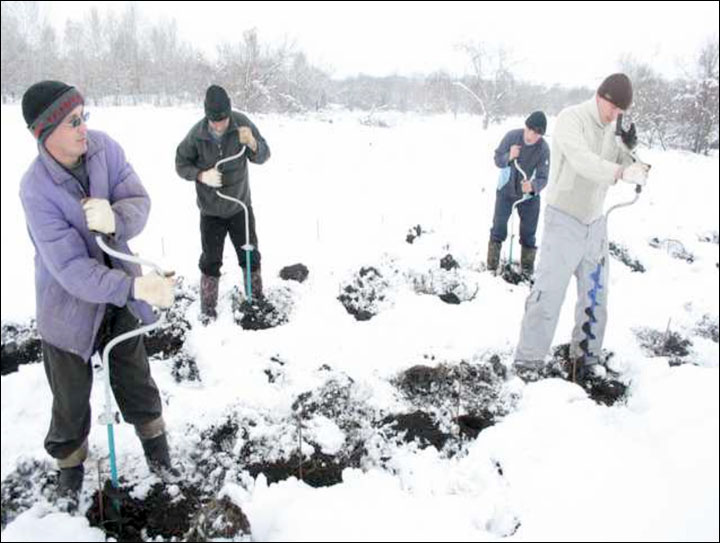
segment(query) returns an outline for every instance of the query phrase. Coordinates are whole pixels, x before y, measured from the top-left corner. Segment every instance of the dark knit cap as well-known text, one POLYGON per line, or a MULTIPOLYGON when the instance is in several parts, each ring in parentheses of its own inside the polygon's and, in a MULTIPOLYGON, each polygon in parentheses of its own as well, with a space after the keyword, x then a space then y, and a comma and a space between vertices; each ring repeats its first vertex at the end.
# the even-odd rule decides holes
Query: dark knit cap
POLYGON ((211 85, 207 90, 204 104, 206 117, 212 121, 219 121, 228 117, 231 112, 231 104, 230 99, 225 89, 217 85, 211 85))
POLYGON ((41 81, 31 86, 23 95, 22 104, 23 115, 29 129, 40 142, 44 143, 47 138, 69 113, 79 105, 84 104, 84 99, 76 88, 59 81, 41 81))
POLYGON ((525 124, 527 128, 531 129, 540 135, 544 135, 546 131, 547 126, 547 122, 545 114, 541 111, 535 111, 526 119, 525 124))
POLYGON ((616 73, 609 76, 602 82, 597 91, 597 94, 612 103, 616 106, 623 110, 627 110, 631 105, 633 97, 633 91, 631 82, 628 76, 622 73, 616 73))

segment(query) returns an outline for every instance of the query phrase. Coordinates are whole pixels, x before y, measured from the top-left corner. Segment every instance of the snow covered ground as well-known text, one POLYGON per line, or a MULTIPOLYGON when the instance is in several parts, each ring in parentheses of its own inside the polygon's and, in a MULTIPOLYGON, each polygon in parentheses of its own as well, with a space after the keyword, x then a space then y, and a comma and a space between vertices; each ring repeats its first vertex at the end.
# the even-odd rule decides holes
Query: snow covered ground
MULTIPOLYGON (((396 383, 403 372, 419 364, 457 368, 463 363, 480 366, 495 354, 508 365, 519 331, 528 285, 511 285, 483 270, 497 175, 491 154, 506 131, 523 125, 520 117, 483 131, 478 117, 424 116, 387 112, 376 115, 387 127, 362 125, 363 113, 330 111, 294 117, 251 115, 272 149, 272 159, 250 171, 266 289, 277 298, 290 299, 288 324, 261 331, 245 331, 233 321, 230 297, 241 278, 233 248, 226 243, 218 321, 204 328, 198 321, 199 301, 191 302, 184 316, 191 325, 183 349, 196 363, 200 381, 174 379, 172 359, 154 358, 151 369, 163 395, 171 445, 190 478, 207 477, 247 514, 254 540, 718 540, 718 457, 718 343, 698 332, 699 322, 718 323, 718 159, 674 151, 639 150, 653 168, 648 185, 636 205, 612 213, 609 236, 647 269, 638 274, 613 257, 610 269, 609 320, 604 348, 613 352, 612 366, 629 386, 625 399, 609 407, 594 402, 580 386, 556 378, 526 385, 514 378, 501 386, 497 423, 475 438, 438 449, 393 440, 366 419, 415 411, 396 383), (294 477, 270 484, 265 475, 249 475, 247 450, 266 461, 290 457, 298 443, 295 421, 298 397, 337 387, 349 395, 353 411, 333 417, 321 412, 304 419, 302 454, 337 454, 356 442, 364 444, 363 460, 342 472, 342 483, 315 488, 294 477), (361 268, 372 266, 384 276, 386 297, 372 320, 356 321, 336 299, 361 268), (418 290, 418 279, 435 277, 447 253, 461 265, 450 277, 469 293, 465 302, 455 306, 418 290), (665 333, 668 328, 693 342, 680 366, 670 366, 670 356, 650 356, 637 339, 640 328, 665 333), (208 445, 208 435, 227 425, 237 425, 231 445, 218 452, 208 445), (311 270, 303 284, 281 281, 278 270, 299 261, 311 270), (416 224, 426 231, 411 244, 404 238, 416 224), (681 244, 692 262, 677 257, 681 244), (358 420, 351 436, 347 419, 358 420)), ((91 108, 90 128, 104 130, 121 143, 154 201, 148 226, 131 248, 183 276, 188 292, 198 288, 200 243, 193 185, 174 174, 174 148, 203 113, 199 108, 91 108)), ((2 106, 2 306, 2 323, 27 322, 34 314, 33 255, 18 196, 19 180, 37 151, 17 106, 2 106)), ((30 364, 2 377, 2 486, 23 465, 53 466, 41 445, 49 422, 51 399, 41 364, 30 364)), ((39 490, 33 506, 13 517, 2 533, 2 541, 103 541, 104 534, 80 516, 60 512, 39 490)), ((115 428, 120 472, 138 497, 147 496, 152 482, 132 427, 123 423, 115 428)), ((569 288, 554 344, 568 342, 575 298, 573 282, 569 288)), ((104 427, 94 422, 89 467, 108 454, 104 427)), ((98 478, 94 467, 88 469, 81 509, 87 509, 98 478)), ((607 205, 633 197, 629 185, 612 189, 607 205)), ((97 377, 92 399, 94 414, 103 410, 102 381, 97 377)), ((446 419, 436 413, 442 430, 452 434, 446 419)))

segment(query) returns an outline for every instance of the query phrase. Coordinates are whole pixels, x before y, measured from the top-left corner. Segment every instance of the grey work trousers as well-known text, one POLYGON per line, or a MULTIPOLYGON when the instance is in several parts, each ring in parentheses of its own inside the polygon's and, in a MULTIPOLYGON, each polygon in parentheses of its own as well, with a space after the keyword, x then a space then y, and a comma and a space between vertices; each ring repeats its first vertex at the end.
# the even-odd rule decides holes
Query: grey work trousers
POLYGON ((553 339, 568 284, 572 275, 576 277, 578 297, 575 312, 575 324, 572 334, 570 355, 575 358, 583 354, 580 348, 581 341, 587 339, 589 356, 585 363, 589 365, 598 361, 607 323, 608 269, 609 262, 606 221, 604 216, 588 225, 553 207, 547 206, 545 212, 543 237, 533 287, 527 299, 519 340, 514 357, 516 365, 528 367, 543 365, 553 339), (591 292, 595 296, 594 321, 589 323, 593 339, 582 328, 591 319, 586 310, 592 305, 591 292), (592 279, 595 273, 598 284, 592 279))

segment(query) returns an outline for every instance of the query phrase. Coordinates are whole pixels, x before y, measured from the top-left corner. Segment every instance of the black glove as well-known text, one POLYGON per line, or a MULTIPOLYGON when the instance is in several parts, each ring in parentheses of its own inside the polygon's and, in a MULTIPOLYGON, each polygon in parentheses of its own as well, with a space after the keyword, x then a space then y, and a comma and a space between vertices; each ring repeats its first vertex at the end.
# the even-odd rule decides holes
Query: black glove
POLYGON ((621 129, 621 138, 622 142, 626 145, 629 150, 633 150, 637 145, 638 141, 636 130, 635 123, 631 123, 630 128, 627 130, 621 129))

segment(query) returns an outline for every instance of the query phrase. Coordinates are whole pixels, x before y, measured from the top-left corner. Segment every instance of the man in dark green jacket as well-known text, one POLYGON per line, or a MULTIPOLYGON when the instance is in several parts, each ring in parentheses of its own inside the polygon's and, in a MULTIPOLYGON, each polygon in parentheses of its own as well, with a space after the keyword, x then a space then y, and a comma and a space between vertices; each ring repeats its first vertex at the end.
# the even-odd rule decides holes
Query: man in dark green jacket
POLYGON ((176 171, 184 179, 195 182, 197 195, 197 203, 201 214, 200 225, 202 249, 199 265, 201 272, 201 311, 206 318, 215 318, 225 238, 228 233, 236 250, 240 266, 245 270, 246 262, 242 246, 249 242, 253 247, 251 263, 251 285, 253 296, 262 296, 261 262, 251 198, 248 170, 248 161, 258 164, 264 163, 270 156, 270 149, 255 125, 243 114, 232 110, 229 96, 221 86, 212 85, 207 89, 205 101, 205 117, 193 126, 176 151, 176 171), (247 206, 249 217, 249 233, 245 231, 245 212, 241 205, 218 196, 217 191, 241 201, 247 206), (239 154, 244 149, 243 155, 215 167, 219 160, 239 154))

